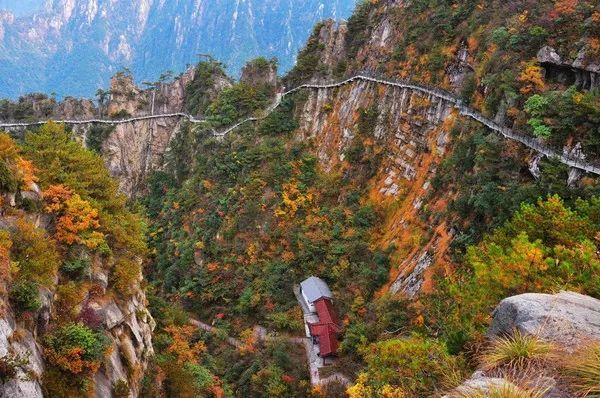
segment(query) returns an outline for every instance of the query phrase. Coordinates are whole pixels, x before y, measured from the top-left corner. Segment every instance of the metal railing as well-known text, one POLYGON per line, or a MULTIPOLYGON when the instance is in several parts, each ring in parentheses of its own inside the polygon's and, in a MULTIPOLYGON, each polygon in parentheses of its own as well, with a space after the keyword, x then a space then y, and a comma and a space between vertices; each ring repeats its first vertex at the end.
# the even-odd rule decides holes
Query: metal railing
MULTIPOLYGON (((498 124, 465 105, 463 101, 455 97, 453 93, 436 87, 401 79, 392 79, 367 71, 362 71, 357 74, 342 81, 322 82, 313 82, 300 85, 277 95, 276 99, 272 105, 264 111, 263 116, 257 117, 249 117, 229 127, 221 132, 212 132, 215 137, 222 138, 239 127, 247 123, 263 120, 279 106, 283 98, 304 89, 333 89, 357 82, 367 82, 416 91, 434 97, 452 104, 462 115, 470 118, 486 126, 491 130, 500 134, 504 137, 518 142, 547 157, 554 158, 567 165, 593 174, 600 175, 600 167, 589 162, 582 158, 558 151, 540 142, 535 138, 516 132, 509 128, 498 124)), ((122 119, 55 120, 56 123, 71 125, 99 124, 114 125, 132 123, 140 121, 169 118, 179 118, 186 119, 191 123, 196 124, 209 122, 205 119, 198 119, 192 115, 181 112, 140 116, 122 119)), ((43 125, 51 120, 24 123, 0 123, 0 128, 25 128, 43 125)))

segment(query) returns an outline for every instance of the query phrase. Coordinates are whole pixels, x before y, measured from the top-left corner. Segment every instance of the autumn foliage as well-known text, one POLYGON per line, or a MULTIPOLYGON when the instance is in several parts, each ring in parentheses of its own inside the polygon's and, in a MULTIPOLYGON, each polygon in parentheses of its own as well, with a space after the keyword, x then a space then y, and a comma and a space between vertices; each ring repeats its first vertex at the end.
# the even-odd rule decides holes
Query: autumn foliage
POLYGON ((543 77, 543 70, 541 66, 534 62, 530 62, 522 64, 521 72, 518 78, 519 81, 522 85, 520 89, 520 92, 525 95, 529 95, 538 92, 543 91, 545 85, 543 77))
POLYGON ((74 194, 70 189, 62 185, 51 185, 43 194, 45 205, 45 211, 57 217, 55 238, 60 242, 69 245, 78 244, 83 245, 91 249, 96 249, 105 243, 104 234, 100 232, 100 223, 98 214, 98 210, 94 209, 89 202, 82 199, 78 194, 74 194))
POLYGON ((165 328, 165 330, 170 336, 172 340, 171 344, 170 344, 165 351, 175 356, 177 363, 182 364, 189 362, 194 362, 198 360, 199 355, 205 351, 206 347, 202 341, 191 342, 193 336, 197 329, 196 327, 189 325, 180 326, 170 325, 165 328))

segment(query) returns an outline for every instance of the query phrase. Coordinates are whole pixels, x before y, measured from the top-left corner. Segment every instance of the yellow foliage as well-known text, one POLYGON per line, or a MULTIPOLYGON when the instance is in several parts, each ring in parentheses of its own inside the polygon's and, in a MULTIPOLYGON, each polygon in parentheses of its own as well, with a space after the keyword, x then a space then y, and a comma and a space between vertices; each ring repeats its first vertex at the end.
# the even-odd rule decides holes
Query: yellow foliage
POLYGON ((349 398, 362 398, 369 397, 392 398, 405 398, 406 395, 400 388, 391 386, 387 383, 381 387, 377 388, 367 385, 368 379, 368 375, 365 373, 360 373, 355 384, 347 389, 347 391, 349 398))
POLYGON ((241 354, 252 353, 256 351, 257 347, 256 347, 258 342, 256 335, 252 329, 246 329, 240 333, 240 339, 243 344, 239 349, 241 354))
POLYGON ((526 96, 535 92, 540 92, 544 90, 545 86, 543 78, 543 69, 534 61, 529 61, 531 62, 521 64, 521 72, 517 80, 523 84, 519 91, 526 96))
POLYGON ((282 203, 275 211, 276 217, 292 219, 300 209, 307 207, 314 200, 314 195, 310 192, 303 194, 298 187, 298 183, 295 179, 289 182, 284 184, 283 183, 282 203))
POLYGON ((0 133, 0 160, 3 161, 18 181, 21 187, 29 188, 32 184, 38 180, 35 174, 35 168, 31 162, 20 156, 21 152, 20 148, 19 148, 11 137, 5 133, 0 133))
POLYGON ((125 258, 119 258, 116 263, 112 273, 112 277, 114 288, 118 291, 124 294, 129 294, 141 275, 141 266, 133 260, 125 258))

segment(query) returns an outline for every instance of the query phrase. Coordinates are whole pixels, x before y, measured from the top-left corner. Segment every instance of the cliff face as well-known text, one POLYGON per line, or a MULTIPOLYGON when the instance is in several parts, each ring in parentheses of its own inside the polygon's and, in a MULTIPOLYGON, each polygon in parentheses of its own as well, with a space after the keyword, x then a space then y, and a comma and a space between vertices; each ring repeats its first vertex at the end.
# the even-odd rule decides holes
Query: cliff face
MULTIPOLYGON (((120 181, 120 190, 128 196, 133 197, 144 189, 146 179, 152 171, 159 169, 162 165, 171 140, 178 132, 181 127, 182 120, 178 118, 163 118, 117 125, 114 130, 103 143, 103 155, 107 167, 112 175, 120 181)), ((154 89, 142 90, 135 86, 131 77, 120 75, 113 78, 110 91, 111 95, 107 108, 109 115, 127 114, 136 116, 141 115, 175 113, 184 111, 185 89, 194 78, 194 70, 191 69, 170 84, 158 84, 154 89)))
MULTIPOLYGON (((6 134, 2 134, 3 161, 11 174, 20 179, 16 188, 3 186, 0 202, 0 233, 2 240, 0 255, 0 358, 1 367, 0 397, 24 397, 39 398, 68 390, 83 376, 92 383, 86 391, 98 397, 112 397, 116 385, 124 384, 134 398, 138 395, 143 374, 153 353, 152 336, 155 323, 148 309, 141 270, 143 249, 119 248, 119 239, 107 238, 109 229, 117 234, 122 225, 113 228, 107 218, 98 215, 99 210, 91 208, 83 189, 80 196, 64 185, 50 185, 56 175, 46 163, 44 169, 21 156, 22 151, 6 134), (58 231, 69 210, 60 219, 48 206, 48 195, 56 188, 64 194, 55 204, 68 207, 70 198, 79 202, 83 217, 91 217, 95 235, 103 241, 103 249, 81 240, 81 230, 66 240, 58 231), (73 326, 78 325, 80 331, 61 343, 74 345, 50 348, 49 340, 73 326), (87 357, 90 336, 99 336, 97 342, 105 347, 95 358, 87 357), (87 334, 88 344, 82 349, 76 344, 82 344, 81 333, 87 334), (39 181, 32 171, 40 172, 39 185, 33 181, 39 181), (84 367, 86 363, 91 364, 89 369, 84 367)), ((99 173, 96 181, 76 178, 83 186, 103 181, 100 185, 112 198, 111 217, 125 217, 131 235, 135 235, 136 227, 132 227, 136 220, 124 207, 124 201, 118 198, 116 187, 102 168, 101 160, 75 144, 69 148, 69 137, 57 127, 48 137, 65 143, 64 147, 43 144, 45 150, 53 151, 58 147, 62 154, 53 155, 54 162, 61 163, 69 152, 71 168, 64 176, 83 172, 99 173), (81 159, 87 156, 87 169, 98 168, 95 172, 81 168, 81 159)), ((136 237, 128 243, 144 245, 136 237)), ((103 206, 103 199, 96 199, 95 206, 103 206)))
MULTIPOLYGON (((450 144, 450 131, 458 115, 452 106, 442 100, 407 89, 388 87, 362 81, 340 89, 326 89, 310 91, 307 98, 295 112, 299 122, 298 139, 313 142, 322 167, 329 172, 343 171, 348 165, 344 155, 356 139, 356 127, 362 110, 372 110, 377 116, 370 128, 374 135, 363 144, 372 147, 374 153, 384 154, 370 183, 369 201, 382 204, 387 211, 385 221, 380 227, 376 243, 381 249, 393 245, 398 248, 393 255, 393 268, 388 288, 392 293, 403 292, 412 297, 431 282, 432 264, 442 264, 451 239, 451 229, 444 220, 427 225, 419 215, 424 205, 439 206, 435 201, 428 203, 432 180, 446 155, 450 144)), ((315 33, 321 52, 318 57, 323 63, 323 70, 331 72, 315 77, 313 81, 334 78, 336 68, 346 57, 347 25, 326 21, 315 33)), ((385 19, 376 27, 367 44, 358 51, 367 69, 372 68, 381 55, 377 53, 391 46, 390 21, 385 19)), ((457 53, 456 63, 462 62, 457 53)))
MULTIPOLYGON (((537 90, 564 89, 573 84, 582 91, 598 86, 597 53, 591 50, 593 34, 584 33, 582 38, 572 31, 573 40, 566 43, 557 32, 545 31, 556 21, 542 15, 556 15, 560 12, 544 6, 536 20, 525 10, 515 31, 524 31, 523 37, 529 34, 527 23, 544 32, 544 39, 500 50, 482 31, 504 32, 513 22, 489 11, 504 10, 508 15, 518 13, 517 9, 493 2, 478 11, 467 4, 456 9, 452 22, 457 28, 446 27, 439 18, 448 11, 442 7, 423 9, 409 1, 371 1, 359 7, 347 23, 337 24, 330 20, 318 25, 298 60, 298 65, 285 79, 286 86, 292 87, 309 80, 313 82, 338 80, 368 70, 392 78, 408 79, 443 88, 499 124, 524 132, 530 129, 526 122, 528 115, 522 110, 524 101, 532 92, 527 81, 528 64, 539 75, 537 90), (498 77, 503 71, 496 69, 499 59, 511 60, 509 75, 519 77, 511 83, 514 87, 499 86, 498 77), (573 60, 564 60, 558 53, 578 54, 573 60), (555 46, 543 46, 544 42, 555 46)), ((407 293, 411 297, 421 290, 431 290, 433 273, 448 271, 448 249, 456 234, 471 221, 458 219, 446 210, 458 195, 456 188, 449 186, 446 192, 431 188, 433 180, 446 177, 440 173, 442 162, 449 158, 454 147, 452 130, 465 128, 468 124, 450 105, 441 100, 408 90, 361 82, 340 88, 312 90, 294 113, 299 121, 298 139, 313 143, 324 170, 343 173, 349 167, 345 155, 356 138, 355 133, 361 111, 370 110, 377 115, 371 126, 372 136, 363 143, 384 156, 369 184, 371 188, 368 200, 382 204, 385 220, 373 244, 383 247, 393 244, 397 248, 392 255, 392 270, 386 291, 407 293)), ((503 143, 506 153, 517 154, 524 168, 537 162, 534 152, 509 141, 503 143)), ((528 184, 540 177, 539 169, 529 166, 532 172, 519 173, 513 177, 528 184)), ((579 138, 552 143, 568 152, 573 151, 579 138)), ((588 27, 591 19, 580 16, 588 27)), ((569 184, 578 179, 569 177, 569 184)), ((571 10, 569 17, 576 18, 571 10)))
MULTIPOLYGON (((107 265, 95 260, 95 269, 91 280, 100 291, 86 297, 79 305, 80 310, 86 308, 97 317, 110 340, 110 354, 93 378, 93 389, 95 396, 104 398, 113 396, 113 388, 116 383, 126 381, 134 398, 138 396, 141 380, 149 358, 154 354, 152 343, 152 334, 155 324, 146 306, 147 301, 143 289, 138 285, 133 287, 134 293, 130 298, 124 300, 107 291, 108 279, 107 265)), ((42 289, 39 294, 43 304, 41 309, 33 318, 25 319, 17 317, 11 307, 6 292, 10 289, 5 284, 2 288, 3 295, 0 299, 4 307, 0 319, 0 358, 18 357, 27 359, 27 364, 12 377, 0 383, 0 397, 7 398, 17 397, 40 398, 44 397, 42 386, 44 372, 46 366, 42 341, 44 333, 48 331, 50 318, 55 310, 56 291, 58 280, 52 289, 42 289)))

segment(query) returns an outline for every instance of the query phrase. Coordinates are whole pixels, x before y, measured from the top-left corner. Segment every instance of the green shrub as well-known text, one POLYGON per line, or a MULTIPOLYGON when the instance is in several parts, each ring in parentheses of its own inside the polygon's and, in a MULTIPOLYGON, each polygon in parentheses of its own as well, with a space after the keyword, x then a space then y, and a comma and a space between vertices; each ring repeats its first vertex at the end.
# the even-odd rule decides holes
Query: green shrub
POLYGON ((131 393, 128 382, 123 379, 121 379, 112 384, 114 385, 112 386, 113 394, 113 398, 129 398, 131 395, 131 393))
POLYGON ((110 339, 103 333, 99 331, 95 331, 80 323, 71 323, 57 329, 45 338, 45 352, 51 364, 61 369, 72 373, 76 375, 85 374, 92 374, 97 371, 103 358, 105 352, 110 345, 110 339))
POLYGON ((38 288, 35 283, 27 281, 20 281, 13 286, 10 291, 10 300, 18 312, 34 312, 40 309, 41 305, 38 288))
POLYGON ((91 271, 91 260, 86 257, 78 258, 65 261, 61 267, 60 270, 71 277, 77 279, 89 276, 91 271))
POLYGON ((0 159, 0 191, 5 192, 15 192, 19 186, 19 182, 13 172, 8 166, 5 161, 0 159))
POLYGON ((427 397, 433 396, 453 386, 463 373, 461 361, 456 357, 450 356, 443 345, 435 340, 422 337, 417 334, 407 338, 386 340, 371 345, 361 350, 367 365, 366 372, 359 379, 359 384, 365 384, 359 387, 380 389, 387 385, 398 388, 410 396, 427 397))

